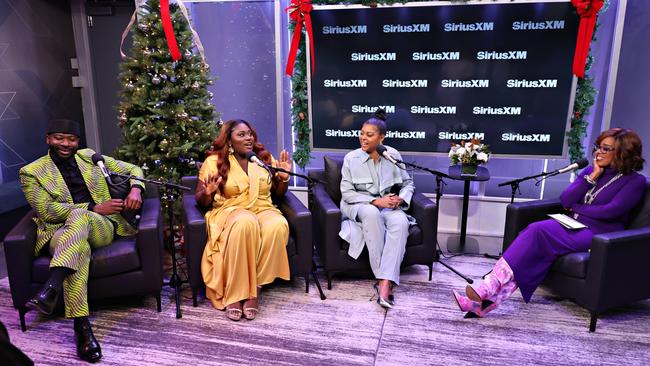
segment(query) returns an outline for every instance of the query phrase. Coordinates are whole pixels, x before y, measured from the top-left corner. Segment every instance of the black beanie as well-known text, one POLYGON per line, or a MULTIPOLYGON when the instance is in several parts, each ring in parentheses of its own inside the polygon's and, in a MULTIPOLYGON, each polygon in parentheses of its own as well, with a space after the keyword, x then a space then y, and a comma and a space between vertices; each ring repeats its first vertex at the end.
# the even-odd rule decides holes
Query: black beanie
POLYGON ((81 129, 79 123, 75 121, 66 119, 55 119, 48 122, 47 130, 47 134, 57 133, 61 133, 72 134, 78 137, 82 136, 81 135, 81 129))

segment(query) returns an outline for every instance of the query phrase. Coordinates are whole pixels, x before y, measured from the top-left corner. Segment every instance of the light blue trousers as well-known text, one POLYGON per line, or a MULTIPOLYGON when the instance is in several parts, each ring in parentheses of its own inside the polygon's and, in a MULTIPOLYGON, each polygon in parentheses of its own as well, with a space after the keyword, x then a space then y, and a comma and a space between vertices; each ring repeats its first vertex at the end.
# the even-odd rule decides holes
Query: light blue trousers
POLYGON ((371 268, 376 278, 389 280, 399 285, 400 266, 404 256, 406 243, 408 235, 409 223, 407 216, 402 210, 380 209, 371 204, 364 204, 358 209, 357 220, 361 223, 365 243, 368 249, 371 268))

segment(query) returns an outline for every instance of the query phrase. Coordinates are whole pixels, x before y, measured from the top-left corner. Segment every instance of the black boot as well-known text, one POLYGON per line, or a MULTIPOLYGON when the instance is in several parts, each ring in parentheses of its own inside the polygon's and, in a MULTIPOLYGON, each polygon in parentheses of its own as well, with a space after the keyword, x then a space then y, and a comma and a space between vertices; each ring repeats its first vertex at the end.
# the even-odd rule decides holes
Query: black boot
POLYGON ((25 306, 31 309, 36 310, 45 315, 52 315, 56 306, 61 289, 62 284, 65 278, 74 271, 68 268, 62 267, 54 267, 51 272, 51 274, 41 290, 32 298, 26 302, 25 306))
POLYGON ((25 305, 26 307, 31 309, 36 310, 45 315, 52 315, 57 304, 60 290, 56 289, 53 285, 46 284, 35 296, 27 301, 25 305))
POLYGON ((77 353, 78 357, 85 361, 92 363, 99 361, 101 359, 102 355, 100 346, 93 334, 92 329, 87 317, 75 318, 74 328, 77 353))

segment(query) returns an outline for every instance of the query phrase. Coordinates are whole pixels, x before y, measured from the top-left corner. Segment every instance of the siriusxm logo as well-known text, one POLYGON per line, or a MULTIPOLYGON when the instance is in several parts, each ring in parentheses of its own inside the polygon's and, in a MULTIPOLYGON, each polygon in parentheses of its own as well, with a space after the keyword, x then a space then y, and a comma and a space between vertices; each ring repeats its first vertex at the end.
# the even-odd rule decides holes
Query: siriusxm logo
POLYGON ((324 87, 329 88, 338 88, 336 87, 345 88, 363 88, 367 87, 367 80, 363 79, 342 80, 338 79, 325 79, 324 82, 324 87))
POLYGON ((391 24, 385 24, 382 29, 384 33, 421 33, 430 32, 430 24, 413 24, 409 25, 391 24))
POLYGON ((379 107, 379 109, 383 109, 387 113, 395 113, 395 106, 381 106, 359 105, 352 105, 352 112, 355 113, 374 113, 379 107))
POLYGON ((392 88, 396 87, 403 88, 426 88, 428 85, 428 80, 424 79, 402 80, 394 80, 384 79, 382 82, 382 87, 387 88, 392 88))
POLYGON ((360 130, 348 130, 330 129, 326 129, 325 132, 325 136, 328 137, 359 137, 360 133, 360 130))
POLYGON ((510 88, 556 88, 558 83, 557 79, 541 79, 537 80, 517 79, 511 79, 507 81, 507 87, 510 88))
POLYGON ((456 106, 411 106, 410 111, 413 114, 456 114, 456 106))
POLYGON ((472 109, 473 114, 480 115, 521 115, 521 107, 492 107, 476 106, 472 109))
POLYGON ((522 60, 527 58, 527 51, 510 51, 506 52, 486 51, 479 51, 476 56, 477 60, 522 60))
POLYGON ((352 25, 350 26, 323 26, 322 31, 323 34, 363 34, 367 33, 367 25, 352 25))
POLYGON ((550 142, 551 136, 550 134, 523 134, 503 133, 501 137, 502 141, 523 142, 550 142))
POLYGON ((444 26, 444 31, 447 32, 472 31, 492 31, 494 28, 494 22, 477 22, 475 23, 446 23, 444 26))
POLYGON ((425 139, 426 137, 426 132, 424 131, 387 131, 386 136, 386 138, 391 138, 412 139, 425 139))
POLYGON ((442 132, 442 131, 438 133, 438 139, 443 140, 466 140, 475 139, 484 140, 484 133, 476 132, 442 132))
POLYGON ((551 30, 564 29, 565 25, 565 20, 550 20, 543 22, 521 21, 517 21, 512 23, 512 29, 517 31, 522 30, 551 30))
POLYGON ((412 55, 412 59, 416 61, 431 61, 454 60, 460 60, 460 52, 440 52, 436 53, 428 52, 413 52, 412 55))
POLYGON ((458 80, 458 79, 455 80, 446 79, 441 81, 441 87, 446 88, 489 88, 489 80, 487 79, 458 80))
POLYGON ((351 53, 351 61, 396 61, 396 53, 351 53))

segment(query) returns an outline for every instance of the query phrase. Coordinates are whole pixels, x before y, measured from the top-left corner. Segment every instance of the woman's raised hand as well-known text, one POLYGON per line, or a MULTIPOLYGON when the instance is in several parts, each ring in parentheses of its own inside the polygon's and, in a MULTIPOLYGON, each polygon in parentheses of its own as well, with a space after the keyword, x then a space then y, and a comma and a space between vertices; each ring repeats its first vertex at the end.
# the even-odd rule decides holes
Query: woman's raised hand
POLYGON ((214 175, 208 175, 206 179, 202 181, 205 187, 204 191, 206 195, 211 195, 215 193, 218 189, 218 188, 222 181, 222 177, 220 175, 216 174, 214 175))
MULTIPOLYGON (((287 151, 283 149, 280 154, 279 158, 277 161, 277 167, 281 168, 288 171, 291 171, 292 167, 292 162, 289 155, 287 151)), ((283 180, 287 180, 290 176, 286 173, 280 172, 276 173, 278 174, 279 178, 283 180)))

